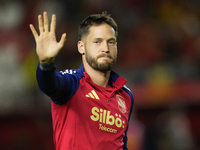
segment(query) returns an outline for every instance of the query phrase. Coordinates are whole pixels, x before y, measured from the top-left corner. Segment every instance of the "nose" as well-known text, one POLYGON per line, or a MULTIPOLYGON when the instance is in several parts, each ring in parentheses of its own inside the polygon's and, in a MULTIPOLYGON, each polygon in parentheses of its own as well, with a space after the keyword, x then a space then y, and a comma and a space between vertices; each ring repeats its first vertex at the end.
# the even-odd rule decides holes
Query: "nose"
POLYGON ((108 53, 109 51, 109 46, 107 42, 104 42, 102 50, 103 52, 108 53))

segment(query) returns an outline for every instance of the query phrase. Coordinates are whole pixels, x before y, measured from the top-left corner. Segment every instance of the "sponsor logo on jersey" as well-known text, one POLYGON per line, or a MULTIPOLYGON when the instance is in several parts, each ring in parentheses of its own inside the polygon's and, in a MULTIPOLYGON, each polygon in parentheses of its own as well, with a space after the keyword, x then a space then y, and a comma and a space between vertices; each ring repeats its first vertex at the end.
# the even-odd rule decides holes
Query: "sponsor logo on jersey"
POLYGON ((126 112, 126 106, 125 99, 120 95, 116 95, 116 98, 118 103, 118 107, 121 112, 124 113, 126 112))
POLYGON ((99 100, 99 98, 96 92, 94 91, 96 90, 92 90, 91 92, 86 95, 85 96, 90 98, 99 100))
POLYGON ((91 120, 98 122, 99 122, 99 129, 107 132, 113 133, 117 133, 117 129, 121 128, 124 129, 125 127, 125 122, 126 121, 122 120, 121 115, 116 113, 115 115, 111 115, 111 111, 100 108, 100 109, 96 107, 93 107, 91 110, 92 115, 90 116, 91 120))

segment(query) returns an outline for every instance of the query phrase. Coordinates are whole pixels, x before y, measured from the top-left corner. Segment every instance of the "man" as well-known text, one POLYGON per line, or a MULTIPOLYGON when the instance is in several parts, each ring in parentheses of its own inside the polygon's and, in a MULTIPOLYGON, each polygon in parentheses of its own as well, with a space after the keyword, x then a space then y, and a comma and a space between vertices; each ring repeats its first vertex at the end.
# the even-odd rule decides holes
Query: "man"
POLYGON ((72 69, 59 72, 55 72, 55 66, 53 61, 65 43, 66 34, 61 35, 61 40, 57 43, 55 36, 56 16, 53 14, 49 32, 49 27, 47 13, 43 12, 43 19, 40 14, 38 17, 40 36, 36 31, 33 25, 29 25, 34 36, 36 43, 36 50, 39 60, 39 64, 37 70, 37 79, 40 89, 52 99, 52 115, 54 135, 54 143, 57 150, 123 150, 127 149, 127 135, 128 123, 132 109, 133 103, 133 96, 130 90, 125 86, 126 80, 115 73, 110 69, 115 65, 117 56, 117 41, 118 27, 114 20, 105 12, 101 14, 93 14, 84 19, 79 28, 78 50, 82 57, 83 62, 81 67, 78 69, 72 69))

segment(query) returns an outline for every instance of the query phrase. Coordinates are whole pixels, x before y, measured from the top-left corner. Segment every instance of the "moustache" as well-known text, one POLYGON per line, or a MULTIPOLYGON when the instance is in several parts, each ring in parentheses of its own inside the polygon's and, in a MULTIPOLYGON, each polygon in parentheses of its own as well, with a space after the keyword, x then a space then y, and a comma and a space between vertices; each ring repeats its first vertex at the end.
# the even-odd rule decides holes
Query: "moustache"
POLYGON ((106 54, 101 54, 96 58, 107 57, 112 59, 112 57, 110 55, 106 54))

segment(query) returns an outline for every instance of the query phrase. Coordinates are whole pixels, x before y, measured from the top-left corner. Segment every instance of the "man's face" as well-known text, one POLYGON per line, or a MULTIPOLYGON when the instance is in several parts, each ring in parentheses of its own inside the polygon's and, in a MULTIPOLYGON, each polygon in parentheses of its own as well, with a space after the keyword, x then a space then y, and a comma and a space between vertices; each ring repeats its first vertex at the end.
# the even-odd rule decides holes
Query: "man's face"
POLYGON ((85 56, 87 63, 94 69, 103 72, 108 71, 112 69, 116 62, 117 56, 117 44, 116 39, 115 32, 113 28, 107 24, 103 23, 105 24, 103 24, 96 26, 91 26, 90 28, 90 32, 87 37, 85 41, 85 56))

